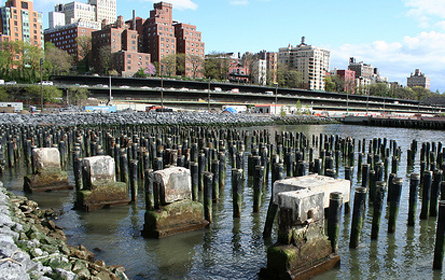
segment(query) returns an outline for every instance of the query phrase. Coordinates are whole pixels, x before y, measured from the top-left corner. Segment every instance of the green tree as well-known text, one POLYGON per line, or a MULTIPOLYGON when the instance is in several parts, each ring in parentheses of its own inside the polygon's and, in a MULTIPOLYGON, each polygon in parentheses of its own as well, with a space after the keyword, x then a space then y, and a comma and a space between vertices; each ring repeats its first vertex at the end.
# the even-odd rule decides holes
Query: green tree
POLYGON ((411 88, 407 87, 400 87, 393 90, 390 95, 391 97, 399 99, 413 100, 417 99, 416 98, 414 91, 411 88))
POLYGON ((389 95, 389 89, 387 84, 383 83, 377 83, 372 85, 371 85, 369 89, 371 97, 372 96, 388 97, 389 95))
POLYGON ((331 77, 332 76, 327 76, 324 78, 325 82, 325 91, 329 92, 333 92, 336 91, 336 86, 335 81, 334 83, 331 77))
POLYGON ((90 92, 88 89, 79 87, 75 87, 73 88, 69 88, 68 91, 68 98, 69 102, 78 106, 82 106, 82 101, 86 101, 86 100, 90 94, 90 92))
POLYGON ((277 80, 280 87, 296 88, 300 88, 304 87, 303 82, 303 73, 300 72, 295 70, 288 65, 284 64, 280 64, 278 65, 277 76, 277 80))
POLYGON ((184 76, 186 72, 186 54, 182 53, 178 53, 177 55, 176 53, 176 75, 180 76, 184 76))
POLYGON ((12 100, 11 99, 8 93, 4 87, 1 87, 0 90, 0 101, 4 102, 8 101, 12 100))
POLYGON ((227 80, 227 76, 229 71, 230 63, 230 57, 229 55, 224 53, 212 52, 207 57, 204 66, 204 76, 216 80, 223 81, 227 80))
MULTIPOLYGON (((43 91, 42 89, 44 103, 59 103, 62 96, 63 95, 62 91, 53 86, 43 86, 43 91)), ((36 104, 40 104, 41 96, 41 87, 36 85, 31 85, 27 87, 26 86, 24 96, 31 101, 36 104)))
POLYGON ((432 95, 431 91, 423 87, 417 86, 413 87, 412 88, 416 100, 421 100, 428 97, 431 97, 432 95))
POLYGON ((161 60, 160 65, 161 69, 160 73, 168 76, 172 76, 175 75, 176 71, 176 55, 174 54, 169 54, 171 55, 164 56, 161 60))
POLYGON ((45 42, 45 61, 49 63, 50 71, 54 74, 60 74, 60 72, 68 72, 72 65, 72 59, 69 54, 65 51, 62 50, 55 47, 53 43, 49 42, 45 42))

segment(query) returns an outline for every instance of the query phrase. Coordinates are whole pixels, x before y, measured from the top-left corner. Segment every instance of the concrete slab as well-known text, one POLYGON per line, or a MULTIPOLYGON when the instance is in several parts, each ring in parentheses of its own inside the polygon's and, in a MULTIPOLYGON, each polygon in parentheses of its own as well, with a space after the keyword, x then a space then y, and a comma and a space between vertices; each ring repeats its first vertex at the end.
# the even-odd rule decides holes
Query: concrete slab
POLYGON ((280 209, 282 208, 293 209, 293 224, 298 224, 303 225, 310 217, 315 221, 323 221, 324 215, 323 202, 324 196, 324 192, 314 192, 308 189, 301 189, 301 190, 286 192, 282 192, 278 194, 278 205, 280 209))
POLYGON ((178 167, 174 166, 162 170, 154 171, 154 182, 159 183, 160 187, 160 201, 162 205, 185 199, 192 199, 191 182, 191 174, 190 170, 182 167, 178 167))
POLYGON ((56 148, 36 148, 32 150, 33 163, 34 161, 36 171, 37 173, 52 169, 61 169, 60 158, 60 154, 58 149, 56 148))
POLYGON ((343 203, 349 202, 350 198, 350 181, 342 179, 335 179, 330 177, 314 174, 316 175, 310 175, 285 179, 274 182, 273 193, 273 203, 278 205, 278 194, 282 192, 301 190, 304 189, 308 189, 314 192, 324 192, 323 205, 324 208, 329 208, 329 203, 330 193, 335 192, 341 192, 343 195, 343 203))

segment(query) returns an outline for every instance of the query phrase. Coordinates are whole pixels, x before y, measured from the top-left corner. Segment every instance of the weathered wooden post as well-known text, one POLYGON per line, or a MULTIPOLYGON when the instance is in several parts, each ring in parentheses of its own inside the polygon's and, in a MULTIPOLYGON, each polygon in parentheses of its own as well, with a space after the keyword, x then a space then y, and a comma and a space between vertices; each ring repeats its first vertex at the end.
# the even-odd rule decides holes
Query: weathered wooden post
POLYGON ((232 170, 232 179, 233 199, 233 217, 237 218, 241 216, 242 193, 242 186, 243 182, 242 177, 243 170, 234 168, 232 170))
POLYGON ((153 169, 145 169, 144 173, 145 173, 144 179, 145 199, 146 210, 153 210, 154 208, 154 199, 153 190, 154 176, 153 169))
POLYGON ((374 203, 373 208, 374 208, 373 213, 371 237, 372 240, 377 240, 380 227, 380 223, 382 212, 384 200, 384 198, 386 190, 386 182, 378 181, 376 184, 376 191, 374 203))
POLYGON ((415 222, 417 207, 418 192, 418 188, 420 181, 420 175, 418 174, 411 174, 410 177, 410 182, 409 201, 408 222, 408 226, 414 226, 415 222))
POLYGON ((439 203, 439 215, 437 223, 436 237, 434 254, 433 265, 433 269, 435 269, 442 270, 443 264, 444 255, 445 239, 445 200, 441 200, 439 203))
POLYGON ((330 195, 329 211, 328 220, 328 237, 331 243, 332 251, 333 253, 337 253, 338 249, 338 242, 340 227, 341 210, 343 202, 343 194, 340 192, 332 192, 330 195))
POLYGON ((256 167, 255 165, 254 175, 253 196, 253 212, 259 212, 260 210, 262 193, 263 187, 264 167, 265 166, 258 165, 256 167))
POLYGON ((204 218, 210 223, 212 223, 212 192, 213 174, 210 172, 204 172, 203 176, 204 178, 204 218))
POLYGON ((363 187, 357 187, 355 191, 354 203, 353 208, 353 215, 352 220, 350 240, 349 247, 352 248, 357 248, 359 243, 360 238, 363 225, 364 213, 367 189, 363 187))
POLYGON ((219 167, 220 163, 219 160, 212 160, 211 167, 211 171, 213 174, 212 193, 212 198, 215 203, 218 203, 219 199, 219 188, 220 190, 219 182, 220 180, 219 179, 220 173, 219 175, 220 165, 219 167))
POLYGON ((138 160, 136 159, 132 159, 130 162, 130 183, 131 197, 131 201, 133 202, 137 202, 138 190, 138 160))
POLYGON ((192 197, 193 202, 194 201, 198 201, 199 176, 198 172, 198 163, 196 162, 192 162, 190 163, 191 177, 192 197))
POLYGON ((443 172, 441 169, 435 169, 433 173, 433 179, 431 188, 431 192, 430 209, 429 215, 436 218, 437 214, 438 203, 440 188, 440 183, 442 182, 442 178, 443 172))
POLYGON ((428 219, 429 214, 429 210, 431 193, 431 189, 433 172, 428 170, 425 170, 423 174, 423 184, 422 197, 422 201, 420 217, 421 220, 425 220, 428 219))
POLYGON ((388 233, 393 233, 395 232, 397 216, 398 216, 400 201, 402 189, 403 182, 403 178, 397 177, 393 179, 392 184, 392 189, 389 208, 388 230, 388 233))

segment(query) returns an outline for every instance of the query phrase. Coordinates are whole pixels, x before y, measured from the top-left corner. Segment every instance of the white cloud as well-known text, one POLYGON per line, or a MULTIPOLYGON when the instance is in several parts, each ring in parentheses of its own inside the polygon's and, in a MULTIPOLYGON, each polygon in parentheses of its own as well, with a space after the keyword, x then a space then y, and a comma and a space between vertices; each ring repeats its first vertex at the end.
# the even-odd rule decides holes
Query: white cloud
POLYGON ((230 3, 230 5, 235 5, 239 6, 244 5, 248 5, 249 3, 249 1, 247 0, 232 0, 228 3, 230 3))
POLYGON ((445 73, 444 69, 445 61, 445 33, 431 31, 429 32, 422 32, 415 37, 405 36, 401 42, 392 42, 378 41, 368 44, 345 44, 337 49, 331 49, 331 68, 335 67, 344 69, 347 68, 348 62, 350 57, 354 57, 358 60, 378 68, 381 75, 389 77, 390 81, 397 81, 402 84, 406 85, 406 78, 417 69, 421 69, 431 80, 432 90, 440 89, 441 92, 445 91, 445 73))
POLYGON ((445 18, 445 1, 441 0, 403 0, 404 4, 409 8, 407 15, 416 19, 419 23, 420 27, 425 28, 430 28, 431 26, 435 26, 435 22, 445 18))

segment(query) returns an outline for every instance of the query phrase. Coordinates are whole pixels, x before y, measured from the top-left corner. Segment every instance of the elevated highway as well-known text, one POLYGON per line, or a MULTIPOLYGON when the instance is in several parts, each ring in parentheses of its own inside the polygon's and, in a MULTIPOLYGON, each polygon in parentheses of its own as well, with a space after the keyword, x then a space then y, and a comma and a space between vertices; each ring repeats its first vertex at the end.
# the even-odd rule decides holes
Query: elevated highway
POLYGON ((243 105, 252 106, 256 104, 282 104, 295 107, 299 102, 303 109, 308 107, 318 111, 326 111, 383 113, 432 114, 445 112, 445 107, 427 105, 415 100, 408 100, 327 92, 314 91, 299 89, 278 88, 239 84, 191 81, 183 81, 171 79, 150 78, 146 79, 112 77, 104 76, 100 77, 92 76, 56 76, 52 78, 58 88, 65 89, 72 87, 86 87, 91 91, 94 97, 101 100, 108 101, 110 94, 110 80, 111 82, 111 95, 114 101, 123 101, 131 103, 139 103, 159 105, 162 97, 165 107, 173 107, 190 110, 206 110, 210 104, 210 109, 221 109, 223 105, 243 105))

